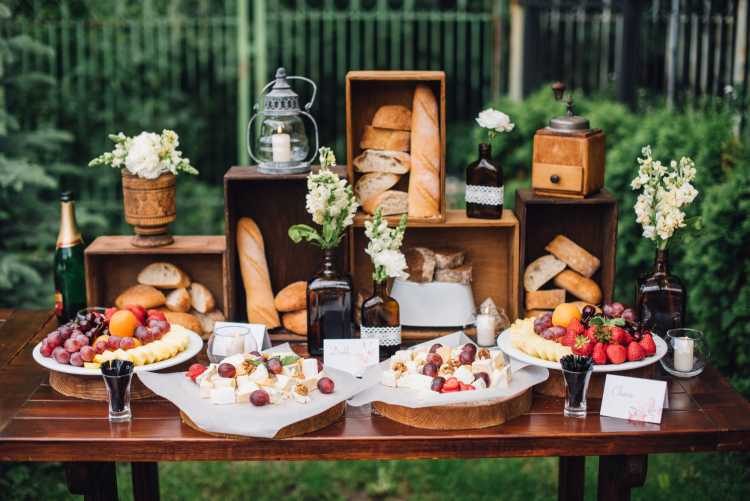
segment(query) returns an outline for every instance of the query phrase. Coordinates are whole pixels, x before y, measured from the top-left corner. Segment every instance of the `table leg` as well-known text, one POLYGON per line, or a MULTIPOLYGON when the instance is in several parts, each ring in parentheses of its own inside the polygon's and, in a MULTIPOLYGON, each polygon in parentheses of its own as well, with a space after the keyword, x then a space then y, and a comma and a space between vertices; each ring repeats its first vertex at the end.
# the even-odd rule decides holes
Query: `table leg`
POLYGON ((116 481, 116 471, 114 462, 70 462, 65 464, 65 472, 68 489, 72 494, 83 495, 85 501, 117 501, 118 497, 116 481))
POLYGON ((600 456, 598 480, 598 500, 603 501, 630 501, 630 491, 632 487, 639 487, 644 485, 647 472, 647 455, 615 455, 613 456, 600 456))
POLYGON ((159 501, 160 497, 159 488, 159 482, 158 463, 154 462, 131 462, 133 494, 135 501, 159 501))
POLYGON ((559 461, 558 486, 558 500, 563 501, 582 501, 584 498, 585 474, 585 456, 560 456, 559 461))

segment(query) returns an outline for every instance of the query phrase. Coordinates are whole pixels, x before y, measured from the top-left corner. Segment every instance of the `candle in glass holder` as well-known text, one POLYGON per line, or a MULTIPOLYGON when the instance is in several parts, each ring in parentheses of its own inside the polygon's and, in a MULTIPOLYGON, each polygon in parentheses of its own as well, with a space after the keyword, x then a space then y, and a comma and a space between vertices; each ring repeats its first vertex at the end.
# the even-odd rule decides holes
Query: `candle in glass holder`
POLYGON ((679 337, 674 339, 673 344, 674 354, 673 365, 676 370, 684 372, 688 372, 693 369, 694 361, 694 340, 688 337, 679 337))
POLYGON ((496 340, 496 323, 495 319, 492 315, 479 313, 476 317, 477 344, 481 346, 491 346, 495 344, 496 340))
POLYGON ((274 163, 291 162, 291 148, 290 135, 283 132, 281 127, 279 127, 276 133, 271 136, 272 150, 272 159, 274 163))

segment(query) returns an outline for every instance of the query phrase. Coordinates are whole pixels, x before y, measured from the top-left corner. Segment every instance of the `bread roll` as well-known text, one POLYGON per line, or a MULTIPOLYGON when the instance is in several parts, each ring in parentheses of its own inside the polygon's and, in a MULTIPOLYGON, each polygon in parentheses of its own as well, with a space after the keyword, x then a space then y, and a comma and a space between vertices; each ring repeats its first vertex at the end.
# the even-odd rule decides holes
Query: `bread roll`
POLYGON ((138 275, 137 280, 139 284, 165 289, 187 288, 191 282, 189 277, 183 271, 173 264, 166 262, 157 262, 147 265, 138 275))
POLYGON ((411 168, 411 156, 407 153, 399 151, 394 151, 370 149, 364 151, 358 156, 354 158, 353 163, 356 171, 364 173, 373 172, 381 172, 397 174, 405 174, 409 172, 411 168))
POLYGON ((306 307, 307 299, 307 282, 303 281, 298 281, 290 284, 280 291, 276 296, 274 300, 274 305, 277 311, 282 312, 289 312, 307 308, 306 307))
POLYGON ((359 178, 355 185, 354 191, 360 203, 381 194, 394 186, 399 181, 400 176, 396 174, 377 172, 368 173, 359 178))
POLYGON ((427 218, 439 216, 440 188, 440 163, 441 151, 437 101, 429 87, 423 84, 418 84, 415 90, 412 109, 412 127, 411 134, 412 152, 411 156, 412 164, 409 181, 408 194, 408 211, 409 217, 420 218, 427 218))
POLYGON ((378 207, 381 207, 383 216, 402 214, 407 212, 408 208, 408 196, 406 192, 394 190, 389 190, 361 202, 363 210, 369 214, 374 215, 378 207))
POLYGON ((600 265, 600 260, 568 238, 563 235, 558 235, 544 248, 549 252, 568 265, 573 270, 578 272, 585 277, 589 278, 596 272, 600 265))
POLYGON ((463 284, 467 285, 471 283, 472 279, 472 264, 465 264, 455 268, 449 269, 439 269, 435 271, 434 281, 439 282, 446 282, 463 284))
POLYGON ((207 313, 215 308, 215 300, 209 289, 200 283, 194 282, 189 289, 189 295, 190 293, 192 307, 200 313, 207 313))
POLYGON ((137 305, 147 309, 156 308, 165 304, 166 298, 162 292, 151 286, 139 284, 131 287, 122 292, 115 300, 115 304, 117 308, 122 309, 130 305, 137 305))
POLYGON ((404 106, 400 105, 383 105, 376 111, 372 121, 372 126, 380 128, 408 131, 411 130, 411 110, 404 106))
POLYGON ((449 269, 461 266, 464 262, 465 256, 465 252, 459 249, 450 247, 443 248, 433 248, 435 257, 437 269, 449 269))
POLYGON ((408 280, 414 282, 420 283, 429 282, 433 280, 436 263, 434 252, 428 248, 422 247, 411 247, 406 249, 405 253, 405 257, 407 264, 407 271, 409 274, 408 280))
POLYGON ((285 329, 299 335, 307 335, 307 309, 284 313, 282 316, 283 325, 285 329))
POLYGON ((221 311, 216 309, 204 314, 192 309, 190 313, 199 319, 203 333, 202 337, 206 339, 213 333, 216 321, 225 321, 225 317, 221 311))
POLYGON ((191 298, 186 288, 178 288, 169 293, 166 298, 166 305, 169 310, 179 312, 188 312, 191 307, 191 298))
POLYGON ((556 276, 553 281, 556 286, 564 289, 576 297, 588 303, 596 305, 600 303, 602 298, 602 293, 600 287, 591 279, 583 276, 577 272, 570 270, 565 270, 556 276))
POLYGON ((524 272, 524 288, 528 291, 536 291, 566 268, 566 264, 552 255, 545 255, 530 263, 526 268, 524 272))
POLYGON ((203 333, 201 322, 196 316, 189 313, 179 312, 175 312, 168 310, 163 311, 168 323, 179 325, 200 335, 203 333))
POLYGON ((410 150, 410 135, 408 131, 404 131, 378 128, 366 124, 359 146, 363 149, 388 150, 407 152, 410 150))
POLYGON ((237 249, 246 299, 247 316, 250 323, 257 323, 264 324, 267 328, 272 329, 280 326, 279 316, 274 306, 274 300, 264 248, 263 237, 256 223, 250 217, 244 217, 237 222, 237 249))
POLYGON ((552 309, 560 304, 565 302, 565 289, 552 289, 550 290, 527 291, 525 297, 525 306, 526 310, 545 309, 552 309))

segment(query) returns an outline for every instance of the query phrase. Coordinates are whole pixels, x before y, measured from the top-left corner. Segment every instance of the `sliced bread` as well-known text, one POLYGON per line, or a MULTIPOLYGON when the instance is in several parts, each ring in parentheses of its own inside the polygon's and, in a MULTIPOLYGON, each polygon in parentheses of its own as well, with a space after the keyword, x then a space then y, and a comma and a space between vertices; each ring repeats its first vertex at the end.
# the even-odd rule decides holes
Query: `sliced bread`
POLYGON ((432 282, 436 266, 436 260, 434 252, 430 249, 425 247, 411 247, 406 249, 405 253, 405 257, 407 264, 407 270, 409 274, 409 281, 421 283, 428 282, 432 282))
POLYGON ((364 151, 352 161, 357 172, 367 173, 368 172, 383 172, 397 174, 405 174, 409 172, 411 168, 411 158, 409 154, 404 152, 396 151, 370 149, 364 151))
POLYGON ((200 313, 207 313, 215 308, 215 300, 212 294, 207 287, 199 283, 194 282, 190 287, 189 291, 192 307, 200 313))
POLYGON ((406 131, 387 129, 366 125, 359 145, 363 149, 391 150, 407 152, 410 150, 410 132, 406 131))
POLYGON ((564 235, 559 234, 544 248, 560 260, 564 262, 573 270, 578 272, 585 277, 590 278, 598 269, 600 265, 600 260, 596 257, 564 235))
POLYGON ((179 312, 188 312, 191 307, 191 296, 185 288, 178 288, 169 293, 166 298, 166 305, 169 310, 179 312))
POLYGON ((524 286, 527 291, 535 291, 554 278, 554 277, 565 269, 566 264, 552 255, 544 255, 531 263, 527 266, 524 272, 524 286))
POLYGON ((405 191, 389 190, 363 201, 362 206, 365 212, 374 215, 377 209, 381 208, 383 216, 392 215, 403 214, 408 211, 408 195, 405 191))
POLYGON ((384 192, 393 187, 399 181, 400 176, 396 174, 381 172, 372 172, 363 175, 356 183, 355 188, 355 192, 357 197, 360 202, 367 200, 384 192))
POLYGON ((187 288, 191 282, 187 274, 173 264, 165 262, 156 262, 148 265, 138 274, 137 280, 139 284, 151 286, 163 289, 187 288))
POLYGON ((400 130, 407 131, 411 131, 411 110, 403 105, 383 105, 376 111, 372 121, 372 126, 378 128, 400 130))
POLYGON ((560 304, 565 302, 565 289, 550 289, 548 290, 527 291, 525 297, 525 306, 526 310, 538 310, 553 309, 560 304))

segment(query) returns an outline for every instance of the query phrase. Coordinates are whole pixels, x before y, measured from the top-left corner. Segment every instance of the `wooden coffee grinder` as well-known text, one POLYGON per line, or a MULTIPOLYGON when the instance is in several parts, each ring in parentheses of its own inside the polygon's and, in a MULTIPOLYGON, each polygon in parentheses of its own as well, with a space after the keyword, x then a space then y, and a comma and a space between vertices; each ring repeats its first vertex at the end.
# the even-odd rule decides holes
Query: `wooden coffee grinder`
MULTIPOLYGON (((552 118, 547 127, 537 130, 534 139, 532 171, 532 187, 535 195, 566 198, 583 198, 600 190, 604 184, 605 154, 605 134, 599 129, 590 129, 589 119, 574 114, 572 97, 569 93, 566 101, 567 113, 563 116, 552 118)), ((556 101, 562 100, 566 85, 558 81, 552 87, 556 101)))

